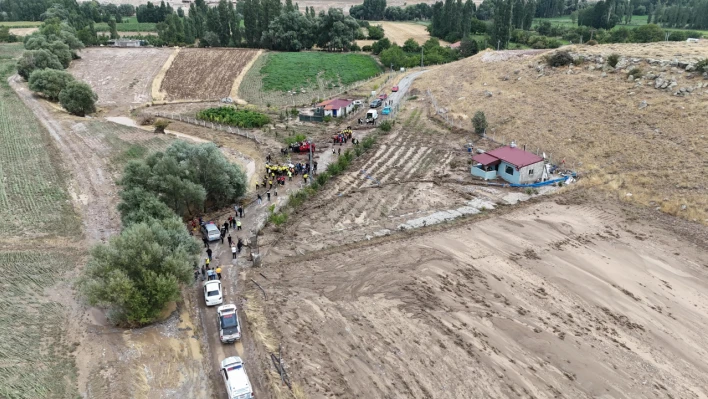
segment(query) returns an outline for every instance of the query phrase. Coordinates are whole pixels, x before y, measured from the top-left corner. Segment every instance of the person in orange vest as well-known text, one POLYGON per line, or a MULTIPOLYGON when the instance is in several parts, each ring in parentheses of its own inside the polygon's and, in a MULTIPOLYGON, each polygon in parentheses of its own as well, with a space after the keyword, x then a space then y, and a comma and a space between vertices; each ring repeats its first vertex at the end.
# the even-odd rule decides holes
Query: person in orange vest
POLYGON ((221 280, 222 276, 221 275, 221 270, 220 266, 217 266, 216 270, 215 271, 217 275, 219 280, 221 280))

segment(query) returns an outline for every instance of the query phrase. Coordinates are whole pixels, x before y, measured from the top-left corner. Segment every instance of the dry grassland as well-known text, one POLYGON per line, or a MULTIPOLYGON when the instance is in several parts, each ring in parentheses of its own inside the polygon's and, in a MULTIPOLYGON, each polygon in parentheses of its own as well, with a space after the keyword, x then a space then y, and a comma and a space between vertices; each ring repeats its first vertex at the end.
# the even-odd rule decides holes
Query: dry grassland
MULTIPOLYGON (((422 45, 431 37, 425 25, 409 22, 372 21, 371 22, 372 25, 380 25, 383 27, 385 36, 393 43, 394 42, 401 46, 404 44, 407 39, 412 38, 422 45)), ((439 44, 444 45, 449 44, 441 39, 439 44)))
POLYGON ((166 92, 168 101, 181 100, 212 100, 226 97, 230 95, 236 79, 245 71, 245 67, 253 65, 251 61, 259 52, 251 49, 187 49, 181 50, 172 63, 163 80, 159 91, 166 92))
MULTIPOLYGON (((554 69, 547 66, 541 74, 535 66, 544 63, 543 55, 510 56, 505 62, 483 62, 500 58, 496 53, 486 52, 477 56, 440 67, 422 76, 414 85, 422 90, 430 89, 441 107, 447 110, 447 114, 471 130, 470 118, 477 110, 485 112, 489 125, 488 134, 506 142, 513 140, 534 150, 538 148, 552 156, 554 163, 565 159, 568 166, 575 166, 584 176, 584 185, 610 190, 623 200, 660 209, 668 213, 707 224, 708 220, 707 170, 708 144, 706 110, 708 106, 708 90, 700 89, 685 97, 674 96, 671 92, 653 89, 653 81, 644 81, 642 87, 628 82, 626 73, 610 73, 603 78, 600 70, 590 71, 584 66, 575 67, 570 75, 567 67, 554 69), (643 100, 649 105, 645 108, 638 107, 643 100)), ((619 45, 587 47, 580 49, 588 52, 609 54, 613 52, 660 59, 694 59, 708 56, 708 43, 697 46, 680 43, 640 45, 619 45)), ((701 81, 700 76, 689 80, 688 74, 668 71, 681 85, 690 85, 701 81)), ((660 69, 642 63, 643 71, 659 73, 660 69)))

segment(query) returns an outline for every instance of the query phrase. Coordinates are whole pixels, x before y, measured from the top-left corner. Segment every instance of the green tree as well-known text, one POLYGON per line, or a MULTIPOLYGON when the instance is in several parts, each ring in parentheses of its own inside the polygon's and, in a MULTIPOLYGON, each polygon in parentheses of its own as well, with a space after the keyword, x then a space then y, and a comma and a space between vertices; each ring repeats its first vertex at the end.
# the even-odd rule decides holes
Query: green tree
POLYGON ((511 34, 513 0, 497 0, 494 15, 494 21, 492 33, 492 44, 501 49, 506 48, 511 34))
POLYGON ((168 219, 175 216, 174 212, 163 202, 152 193, 140 187, 135 187, 128 190, 121 190, 120 195, 121 201, 118 205, 118 209, 121 215, 121 220, 123 227, 127 227, 135 223, 141 223, 148 222, 153 219, 158 220, 168 219))
POLYGON ((367 28, 368 32, 368 36, 367 39, 372 40, 379 40, 383 38, 384 36, 384 30, 382 26, 380 25, 371 25, 367 28))
POLYGON ((88 84, 82 82, 74 81, 68 83, 64 89, 59 93, 59 100, 62 107, 72 114, 83 117, 96 111, 95 104, 97 97, 88 84))
POLYGON ((117 39, 120 37, 117 31, 116 23, 115 19, 110 19, 108 22, 109 30, 111 39, 117 39))
POLYGON ((404 52, 411 53, 416 52, 420 52, 420 46, 417 41, 411 38, 407 39, 402 48, 404 52))
POLYGON ((86 266, 78 283, 79 291, 91 305, 104 307, 109 310, 109 319, 115 323, 127 326, 141 326, 153 322, 169 302, 180 299, 180 285, 190 282, 192 278, 192 267, 196 263, 200 245, 189 235, 180 219, 174 218, 137 223, 131 225, 124 229, 119 236, 112 238, 107 245, 100 244, 92 249, 91 258, 86 266))
POLYGON ((56 56, 62 65, 63 68, 67 68, 72 60, 72 54, 68 45, 59 40, 48 41, 45 36, 39 34, 35 34, 28 37, 25 41, 25 50, 39 50, 43 49, 49 51, 56 56))
POLYGON ((39 50, 30 50, 24 51, 22 56, 18 61, 17 66, 18 74, 27 80, 33 71, 40 69, 53 69, 62 70, 63 67, 58 58, 48 50, 41 49, 39 50))
POLYGON ((459 50, 462 57, 468 57, 477 54, 479 50, 477 42, 469 37, 465 37, 461 41, 459 50))
POLYGON ((50 100, 57 101, 60 93, 68 84, 74 81, 74 77, 70 74, 64 71, 49 69, 45 69, 41 70, 36 70, 31 73, 29 79, 29 87, 32 91, 41 93, 50 100))
POLYGON ((641 43, 658 42, 664 40, 664 31, 658 25, 654 24, 646 24, 648 25, 643 25, 636 28, 631 31, 630 38, 630 42, 641 43))
POLYGON ((476 134, 484 134, 485 131, 488 126, 488 125, 485 114, 481 111, 477 111, 474 115, 472 121, 473 126, 476 134))

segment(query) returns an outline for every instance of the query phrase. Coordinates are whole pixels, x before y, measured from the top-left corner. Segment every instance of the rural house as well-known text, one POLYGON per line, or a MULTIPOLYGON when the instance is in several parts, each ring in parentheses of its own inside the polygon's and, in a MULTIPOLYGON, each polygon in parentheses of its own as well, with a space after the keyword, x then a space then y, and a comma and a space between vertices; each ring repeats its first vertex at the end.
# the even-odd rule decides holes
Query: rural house
POLYGON ((140 40, 122 39, 112 39, 108 41, 109 44, 116 47, 123 47, 132 48, 141 47, 141 43, 142 44, 140 40))
POLYGON ((352 112, 354 106, 353 101, 349 100, 339 99, 330 99, 322 102, 316 105, 317 108, 321 108, 324 112, 324 116, 342 117, 352 112))
POLYGON ((542 178, 544 170, 544 159, 536 154, 511 146, 504 146, 491 151, 473 156, 471 159, 477 163, 471 167, 471 174, 475 176, 490 180, 500 177, 510 183, 515 184, 526 184, 535 182, 542 178))

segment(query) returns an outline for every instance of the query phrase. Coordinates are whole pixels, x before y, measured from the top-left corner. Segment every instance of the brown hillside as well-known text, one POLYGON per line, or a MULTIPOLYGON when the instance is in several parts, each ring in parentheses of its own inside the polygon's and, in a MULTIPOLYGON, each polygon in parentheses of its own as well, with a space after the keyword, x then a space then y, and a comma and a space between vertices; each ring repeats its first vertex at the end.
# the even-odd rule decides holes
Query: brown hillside
POLYGON ((544 57, 548 55, 535 52, 485 52, 465 60, 440 67, 423 75, 416 83, 417 88, 431 91, 443 113, 471 131, 470 117, 478 110, 484 111, 489 123, 488 135, 505 142, 513 140, 534 150, 538 148, 551 155, 554 161, 566 160, 566 165, 574 166, 587 177, 584 184, 605 188, 625 200, 660 208, 665 212, 708 224, 708 197, 706 193, 708 160, 708 86, 708 80, 697 73, 684 70, 686 64, 708 56, 708 44, 656 43, 637 45, 577 46, 564 48, 575 54, 598 55, 621 54, 620 68, 614 70, 595 61, 572 67, 551 68, 546 65, 544 57), (655 89, 655 82, 650 75, 661 75, 664 80, 675 80, 677 84, 673 89, 655 89), (637 81, 628 83, 627 69, 641 68, 646 76, 637 81), (692 89, 691 93, 684 95, 673 94, 682 87, 692 89))

